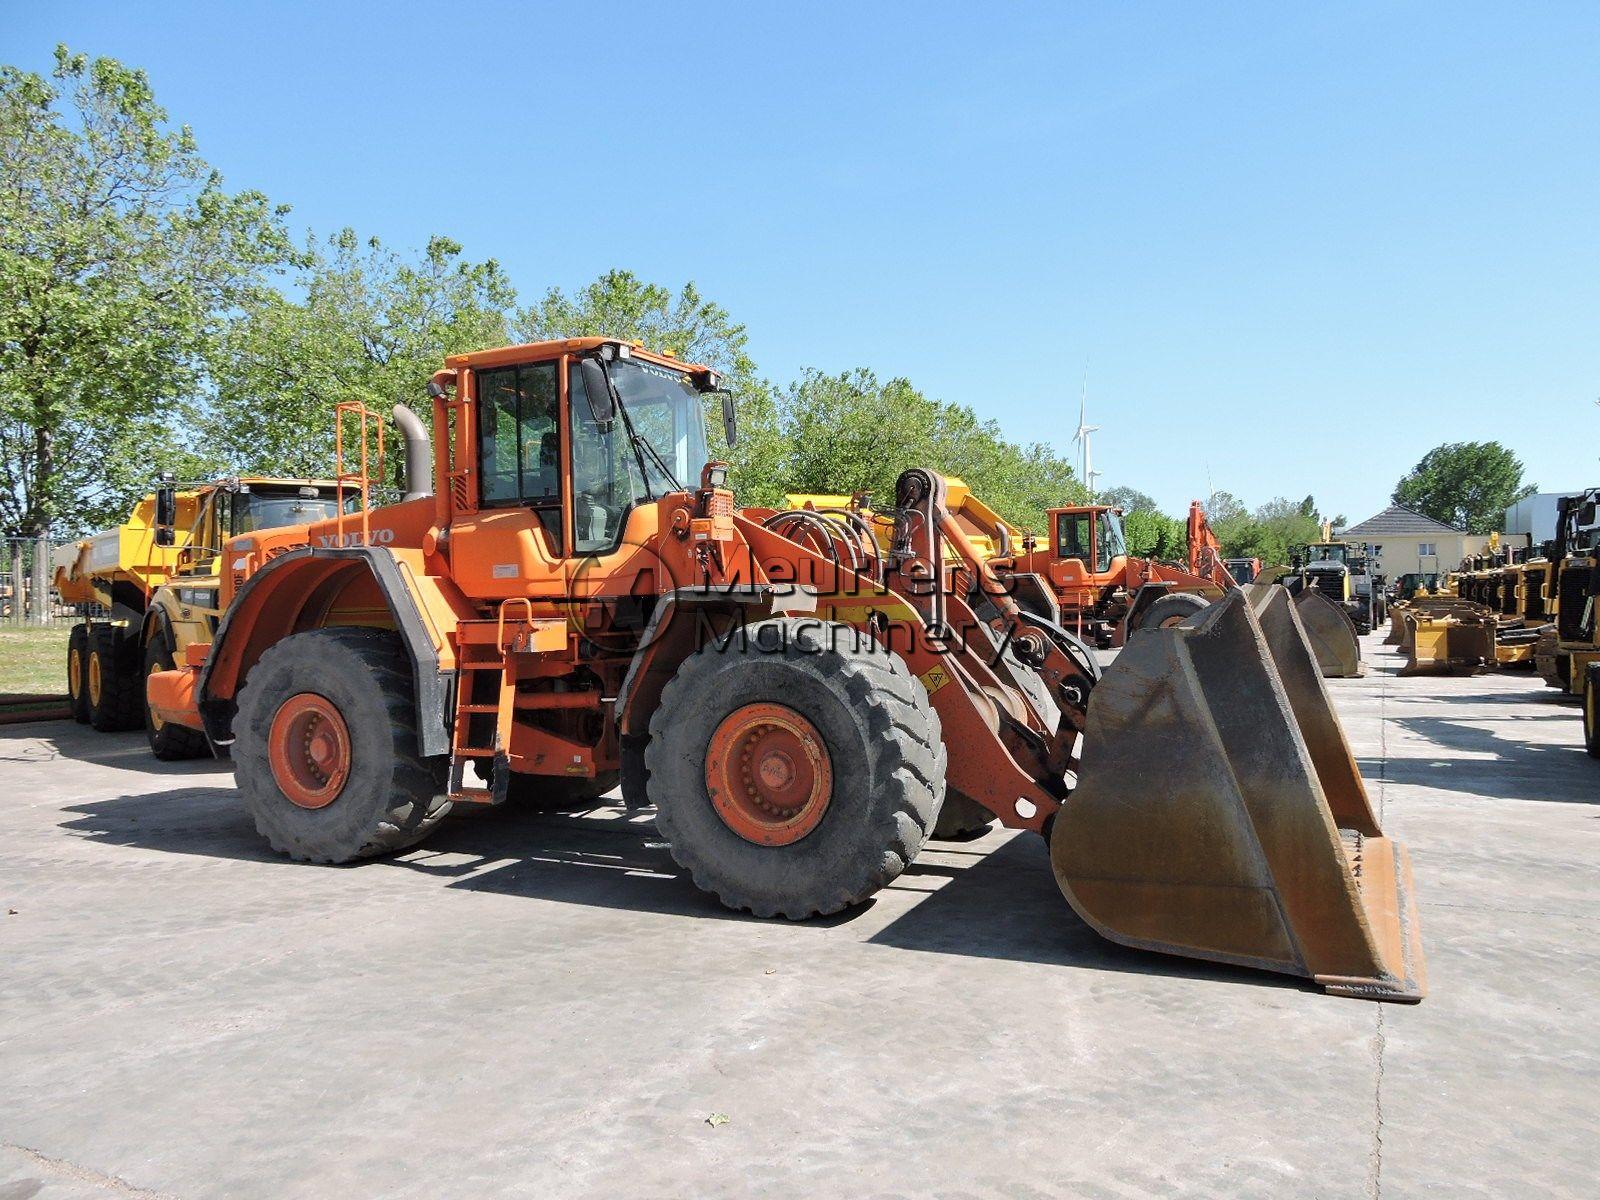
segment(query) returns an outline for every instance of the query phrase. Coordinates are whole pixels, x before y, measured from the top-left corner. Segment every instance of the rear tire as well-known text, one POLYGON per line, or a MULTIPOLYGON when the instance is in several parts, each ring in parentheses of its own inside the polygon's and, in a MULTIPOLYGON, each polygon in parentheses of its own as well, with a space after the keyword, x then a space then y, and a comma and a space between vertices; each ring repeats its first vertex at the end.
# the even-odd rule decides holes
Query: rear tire
POLYGON ((1136 627, 1141 630, 1174 626, 1208 607, 1208 603, 1203 597, 1190 593, 1172 593, 1156 599, 1145 612, 1136 627))
POLYGON ((1593 663, 1586 668, 1583 692, 1583 703, 1582 708, 1584 740, 1587 753, 1594 758, 1600 758, 1600 663, 1593 663))
MULTIPOLYGON (((144 726, 152 754, 159 760, 175 761, 209 756, 209 746, 203 732, 169 721, 163 721, 152 712, 146 699, 144 706, 144 726)), ((173 670, 175 666, 174 654, 165 634, 158 632, 151 637, 145 651, 143 676, 147 679, 152 672, 173 670)))
POLYGON ((292 635, 268 649, 251 670, 239 694, 233 751, 238 785, 260 833, 275 849, 302 862, 339 863, 395 852, 419 842, 451 809, 445 793, 445 758, 419 755, 411 664, 397 636, 386 629, 330 628, 292 635), (333 794, 325 798, 313 794, 319 777, 333 794), (310 732, 295 720, 296 711, 309 712, 310 732), (284 786, 300 794, 301 803, 291 800, 284 786), (312 751, 333 744, 321 759, 312 751), (339 735, 322 735, 335 727, 339 735))
POLYGON ((90 720, 90 710, 87 685, 88 627, 84 622, 72 627, 69 636, 67 663, 68 696, 72 719, 78 723, 87 724, 90 720))
POLYGON ((140 728, 143 705, 143 679, 136 660, 137 643, 128 637, 119 637, 117 627, 107 624, 91 626, 88 638, 87 674, 90 724, 100 732, 116 732, 140 728))
POLYGON ((652 717, 645 756, 657 826, 694 882, 732 908, 796 919, 833 913, 863 901, 897 877, 920 850, 944 797, 944 756, 937 722, 924 688, 900 657, 882 648, 859 628, 816 620, 777 618, 750 625, 723 646, 708 645, 679 665, 652 717), (788 803, 792 783, 805 795, 788 803))

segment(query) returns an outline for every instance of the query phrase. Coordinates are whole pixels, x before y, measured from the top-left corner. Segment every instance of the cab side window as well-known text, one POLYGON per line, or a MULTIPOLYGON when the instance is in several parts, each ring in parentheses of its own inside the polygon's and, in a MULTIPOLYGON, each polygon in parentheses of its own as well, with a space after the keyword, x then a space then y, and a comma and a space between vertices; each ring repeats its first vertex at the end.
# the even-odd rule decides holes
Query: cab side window
POLYGON ((1091 517, 1086 513, 1063 513, 1057 515, 1057 557, 1064 559, 1073 558, 1088 562, 1090 553, 1090 539, 1091 517))
POLYGON ((482 371, 477 376, 482 500, 487 504, 559 502, 560 494, 557 367, 552 362, 482 371))
POLYGON ((535 509, 559 549, 561 489, 559 419, 559 380, 555 361, 480 371, 476 376, 479 447, 480 498, 483 507, 527 506, 535 509))

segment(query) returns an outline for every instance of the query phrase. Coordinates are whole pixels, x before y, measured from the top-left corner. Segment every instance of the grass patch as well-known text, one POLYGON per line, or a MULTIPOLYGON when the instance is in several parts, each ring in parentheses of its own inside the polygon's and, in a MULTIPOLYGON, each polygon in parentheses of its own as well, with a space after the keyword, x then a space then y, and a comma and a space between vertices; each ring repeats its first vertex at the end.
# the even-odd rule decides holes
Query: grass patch
POLYGON ((64 695, 66 691, 66 654, 70 627, 33 628, 0 627, 0 693, 33 693, 64 695))

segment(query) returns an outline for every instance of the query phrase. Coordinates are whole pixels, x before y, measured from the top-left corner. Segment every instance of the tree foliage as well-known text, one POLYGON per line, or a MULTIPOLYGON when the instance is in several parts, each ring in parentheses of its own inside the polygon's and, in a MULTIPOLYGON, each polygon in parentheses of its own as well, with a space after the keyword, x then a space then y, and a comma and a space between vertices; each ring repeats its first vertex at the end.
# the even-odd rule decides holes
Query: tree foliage
POLYGON ((1137 507, 1126 512, 1123 518, 1123 527, 1129 553, 1139 557, 1179 561, 1187 560, 1187 524, 1161 512, 1152 505, 1148 507, 1137 507))
POLYGON ((1044 532, 1048 507, 1083 502, 1087 497, 1070 464, 1041 443, 1020 445, 1006 440, 995 422, 980 420, 970 408, 930 398, 904 379, 880 381, 870 370, 859 369, 834 376, 811 370, 778 396, 779 428, 786 453, 782 474, 787 492, 849 493, 868 490, 879 507, 893 505, 896 479, 909 466, 931 466, 963 480, 1001 515, 1027 531, 1044 532))
POLYGON ((1394 502, 1472 534, 1480 535, 1503 529, 1504 509, 1537 489, 1535 485, 1522 483, 1523 466, 1514 453, 1497 441, 1442 444, 1427 453, 1397 485, 1392 496, 1394 502))
POLYGON ((0 67, 0 470, 0 526, 13 535, 64 532, 125 508, 148 485, 161 457, 175 458, 194 416, 191 400, 200 377, 202 350, 227 313, 258 293, 264 270, 284 260, 290 249, 279 209, 254 190, 231 194, 198 152, 188 127, 172 128, 144 73, 107 58, 90 59, 61 47, 50 79, 12 67, 0 67))
POLYGON ((1217 493, 1208 512, 1208 519, 1226 557, 1257 558, 1265 565, 1288 565, 1296 547, 1320 539, 1321 528, 1314 497, 1294 501, 1281 497, 1270 500, 1249 512, 1229 493, 1217 493))
POLYGON ((1126 486, 1119 486, 1100 491, 1096 497, 1096 502, 1120 508, 1127 514, 1138 512, 1159 512, 1159 507, 1155 500, 1147 494, 1134 488, 1126 486))
MULTIPOLYGON (((251 297, 217 339, 210 357, 216 394, 208 423, 210 440, 233 470, 312 477, 328 474, 333 463, 333 406, 342 401, 360 401, 383 413, 400 402, 419 409, 425 404, 427 383, 446 355, 506 343, 515 293, 496 261, 466 262, 458 243, 435 236, 419 256, 403 257, 373 238, 363 241, 348 228, 324 241, 309 241, 298 260, 297 298, 269 291, 251 297)), ((390 460, 398 472, 401 455, 390 460)))

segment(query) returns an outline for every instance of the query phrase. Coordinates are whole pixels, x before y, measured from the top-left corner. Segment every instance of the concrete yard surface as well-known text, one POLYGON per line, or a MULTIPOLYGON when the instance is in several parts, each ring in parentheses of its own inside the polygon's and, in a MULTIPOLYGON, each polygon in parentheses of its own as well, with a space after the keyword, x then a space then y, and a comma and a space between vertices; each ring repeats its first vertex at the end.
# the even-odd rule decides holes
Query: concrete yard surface
POLYGON ((995 831, 973 843, 934 842, 895 885, 853 915, 798 925, 740 917, 695 890, 673 864, 648 818, 609 806, 572 817, 500 809, 449 819, 428 843, 395 859, 336 869, 290 864, 261 843, 219 763, 158 764, 138 734, 102 735, 66 722, 0 729, 0 1200, 82 1197, 691 1197, 1595 1196, 1600 1125, 1600 763, 1584 755, 1578 711, 1526 673, 1398 678, 1398 656, 1366 637, 1367 678, 1328 682, 1386 828, 1412 848, 1432 994, 1414 1008, 1330 997, 1294 980, 1120 949, 1092 935, 1059 895, 1042 840, 995 831))

